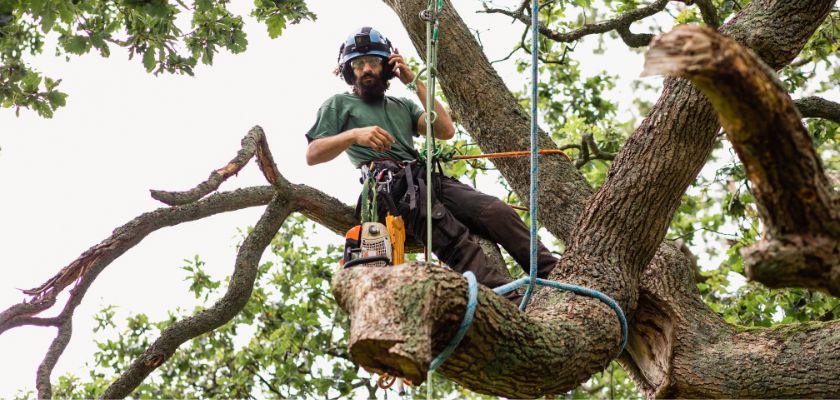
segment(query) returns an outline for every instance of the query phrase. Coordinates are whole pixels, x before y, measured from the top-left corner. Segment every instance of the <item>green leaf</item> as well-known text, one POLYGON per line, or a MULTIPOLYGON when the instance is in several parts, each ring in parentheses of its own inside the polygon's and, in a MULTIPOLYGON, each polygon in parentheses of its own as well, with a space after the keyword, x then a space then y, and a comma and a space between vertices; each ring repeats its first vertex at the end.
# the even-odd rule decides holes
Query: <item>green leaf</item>
POLYGON ((80 55, 84 54, 88 52, 90 47, 90 43, 85 36, 76 35, 65 39, 62 43, 65 50, 69 53, 73 54, 80 55))
POLYGON ((154 48, 148 48, 144 54, 143 59, 143 63, 147 72, 152 72, 155 68, 156 64, 156 60, 154 54, 154 48))
POLYGON ((266 21, 267 26, 269 35, 273 39, 279 37, 282 33, 286 26, 286 21, 283 16, 278 14, 274 14, 269 17, 266 21))
POLYGON ((53 109, 67 105, 66 104, 66 100, 67 94, 62 92, 54 91, 50 91, 47 95, 48 100, 53 109))

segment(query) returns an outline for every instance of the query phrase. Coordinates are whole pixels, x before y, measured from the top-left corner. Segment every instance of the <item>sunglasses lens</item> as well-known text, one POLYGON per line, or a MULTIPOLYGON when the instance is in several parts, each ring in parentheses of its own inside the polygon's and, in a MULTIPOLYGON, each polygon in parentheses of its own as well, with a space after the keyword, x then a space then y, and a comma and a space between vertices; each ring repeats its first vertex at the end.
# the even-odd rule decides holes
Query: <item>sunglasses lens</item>
POLYGON ((361 69, 366 64, 369 66, 374 67, 382 62, 379 57, 371 56, 366 57, 360 57, 352 60, 350 64, 352 68, 357 69, 361 69))

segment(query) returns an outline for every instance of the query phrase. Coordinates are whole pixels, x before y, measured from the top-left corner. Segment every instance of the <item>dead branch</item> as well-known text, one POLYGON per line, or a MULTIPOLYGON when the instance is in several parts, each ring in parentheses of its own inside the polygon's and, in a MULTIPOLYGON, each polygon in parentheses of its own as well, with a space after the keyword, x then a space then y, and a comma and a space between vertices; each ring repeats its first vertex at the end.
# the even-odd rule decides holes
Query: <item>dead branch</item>
POLYGON ((56 296, 64 289, 75 282, 79 284, 84 277, 91 273, 97 274, 109 264, 152 232, 161 228, 199 219, 216 214, 266 204, 277 189, 265 186, 240 189, 234 191, 215 194, 197 202, 182 206, 162 208, 141 215, 114 230, 113 234, 98 244, 92 247, 42 285, 34 289, 24 290, 25 295, 33 296, 33 300, 12 306, 0 314, 0 333, 8 329, 7 324, 12 324, 14 319, 32 316, 47 309, 54 304, 56 296))
POLYGON ((655 40, 648 52, 644 74, 665 74, 685 77, 699 87, 714 106, 731 143, 745 167, 759 211, 772 242, 759 244, 743 251, 748 277, 772 287, 801 286, 840 294, 840 266, 836 240, 840 234, 840 219, 832 201, 832 190, 810 135, 803 125, 794 103, 771 69, 735 41, 706 28, 691 26, 681 26, 655 40))
POLYGON ((285 183, 275 164, 266 140, 265 134, 260 126, 254 126, 241 141, 241 148, 235 157, 223 167, 212 172, 208 179, 189 190, 180 192, 172 192, 156 190, 150 190, 152 198, 171 206, 191 203, 200 199, 218 188, 229 177, 239 172, 254 155, 256 155, 260 169, 269 183, 275 186, 285 183))
POLYGON ((293 209, 286 196, 278 192, 271 201, 260 219, 239 248, 229 286, 224 296, 213 306, 192 316, 174 323, 165 330, 161 335, 141 356, 137 358, 119 378, 109 386, 103 394, 103 398, 122 398, 128 395, 154 370, 172 356, 179 346, 188 340, 219 327, 233 318, 247 303, 252 292, 257 273, 257 267, 263 252, 293 209))
POLYGON ((793 100, 803 118, 822 118, 840 124, 840 103, 833 102, 816 96, 811 96, 793 100))

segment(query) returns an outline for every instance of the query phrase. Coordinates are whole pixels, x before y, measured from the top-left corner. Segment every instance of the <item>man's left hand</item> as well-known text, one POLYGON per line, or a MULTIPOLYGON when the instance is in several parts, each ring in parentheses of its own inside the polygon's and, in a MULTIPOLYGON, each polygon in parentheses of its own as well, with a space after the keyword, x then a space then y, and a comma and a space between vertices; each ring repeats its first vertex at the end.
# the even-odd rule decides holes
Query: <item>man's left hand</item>
POLYGON ((414 80, 415 74, 411 69, 405 62, 401 54, 399 54, 398 49, 394 49, 394 53, 391 54, 388 61, 389 66, 391 67, 393 72, 400 80, 404 84, 409 84, 414 80))

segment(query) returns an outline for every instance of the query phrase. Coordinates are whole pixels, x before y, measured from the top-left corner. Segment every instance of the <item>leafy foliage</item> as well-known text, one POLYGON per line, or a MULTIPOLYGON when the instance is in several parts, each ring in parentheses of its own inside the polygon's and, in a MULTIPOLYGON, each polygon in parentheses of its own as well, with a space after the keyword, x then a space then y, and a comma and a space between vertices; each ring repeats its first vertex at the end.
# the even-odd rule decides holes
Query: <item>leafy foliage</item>
MULTIPOLYGON (((109 57, 113 46, 125 48, 130 59, 139 58, 147 72, 156 74, 173 73, 192 75, 198 62, 211 66, 215 54, 223 49, 234 54, 244 52, 248 43, 243 27, 243 17, 232 13, 227 0, 195 0, 189 5, 180 0, 27 0, 0 0, 0 105, 5 108, 14 108, 18 114, 24 108, 33 110, 43 117, 51 117, 56 109, 66 104, 67 94, 58 89, 60 79, 45 77, 26 62, 25 56, 42 53, 48 35, 57 35, 56 54, 68 57, 86 54, 94 50, 104 57, 109 57)), ((303 0, 256 0, 251 14, 265 23, 272 38, 278 37, 286 26, 307 19, 315 19, 303 0)))

